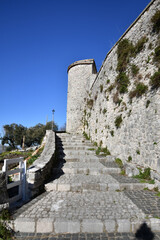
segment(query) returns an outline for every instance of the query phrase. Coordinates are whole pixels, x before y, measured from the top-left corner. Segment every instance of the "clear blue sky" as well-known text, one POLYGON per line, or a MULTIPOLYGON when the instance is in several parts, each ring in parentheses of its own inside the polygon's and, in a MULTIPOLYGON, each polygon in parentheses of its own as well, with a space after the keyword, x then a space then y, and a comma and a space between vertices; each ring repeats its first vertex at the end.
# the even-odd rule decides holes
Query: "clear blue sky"
POLYGON ((148 0, 136 0, 132 1, 124 0, 46 0, 0 0, 0 98, 0 131, 2 134, 2 126, 6 124, 16 123, 29 127, 41 123, 45 124, 47 116, 49 122, 52 118, 52 109, 55 108, 55 121, 60 128, 66 121, 67 93, 67 67, 75 61, 90 58, 94 58, 98 69, 98 71, 107 53, 123 33, 142 11, 150 1, 148 0))

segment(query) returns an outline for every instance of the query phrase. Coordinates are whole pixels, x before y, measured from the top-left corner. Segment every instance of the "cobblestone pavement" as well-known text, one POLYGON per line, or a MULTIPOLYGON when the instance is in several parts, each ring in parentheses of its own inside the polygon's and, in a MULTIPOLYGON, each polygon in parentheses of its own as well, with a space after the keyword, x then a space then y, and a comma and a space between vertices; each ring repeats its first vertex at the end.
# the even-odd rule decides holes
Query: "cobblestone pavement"
POLYGON ((139 183, 139 180, 138 179, 125 176, 119 174, 115 174, 111 173, 110 175, 120 183, 139 183))
MULTIPOLYGON (((83 240, 100 239, 116 240, 120 239, 125 240, 135 239, 134 234, 128 232, 135 232, 143 222, 147 222, 148 226, 154 229, 154 231, 160 230, 160 200, 152 191, 139 190, 144 188, 145 184, 140 184, 138 180, 119 175, 120 170, 112 159, 108 162, 103 158, 97 158, 94 153, 89 155, 81 154, 75 156, 76 162, 67 162, 67 159, 74 159, 74 157, 70 152, 72 152, 73 142, 71 147, 68 139, 67 141, 67 134, 63 134, 62 141, 58 144, 60 149, 60 145, 64 142, 63 148, 68 146, 67 155, 63 160, 66 164, 61 164, 64 174, 55 180, 45 185, 47 191, 15 211, 13 215, 13 222, 14 230, 24 232, 29 231, 33 233, 31 234, 20 236, 17 235, 17 239, 79 239, 83 240), (45 230, 53 233, 48 235, 44 234, 45 230), (65 232, 77 234, 70 234, 64 235, 60 234, 65 232), (33 235, 34 232, 41 232, 42 234, 33 235), (54 232, 62 235, 52 235, 54 232), (93 231, 96 234, 88 234, 93 231), (87 234, 79 234, 80 232, 87 234)), ((82 147, 85 143, 79 139, 76 145, 77 149, 79 142, 82 149, 79 151, 85 151, 82 147)), ((160 239, 160 234, 156 234, 154 239, 160 239)))
POLYGON ((137 191, 126 191, 125 194, 127 196, 131 199, 133 203, 137 205, 137 207, 141 209, 145 214, 150 215, 151 215, 156 218, 160 218, 160 197, 156 196, 156 193, 148 190, 141 190, 137 191))
MULTIPOLYGON (((131 233, 108 233, 94 234, 90 233, 86 234, 60 234, 56 235, 50 234, 39 234, 25 233, 21 233, 21 235, 17 236, 19 235, 15 236, 15 239, 18 240, 134 240, 139 239, 135 237, 135 234, 131 233)), ((154 240, 160 240, 160 233, 156 233, 158 234, 154 234, 154 240)), ((151 238, 150 240, 152 240, 151 238)))

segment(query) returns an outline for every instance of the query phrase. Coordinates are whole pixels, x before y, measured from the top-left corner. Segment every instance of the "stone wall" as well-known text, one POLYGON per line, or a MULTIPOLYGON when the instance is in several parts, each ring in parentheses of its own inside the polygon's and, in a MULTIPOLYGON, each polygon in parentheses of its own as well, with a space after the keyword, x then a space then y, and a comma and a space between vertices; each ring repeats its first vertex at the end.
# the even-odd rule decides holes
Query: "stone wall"
POLYGON ((151 87, 150 81, 153 74, 157 71, 159 66, 155 61, 155 49, 159 44, 159 34, 153 30, 153 23, 151 19, 160 8, 160 0, 153 0, 146 8, 143 12, 124 34, 107 55, 102 66, 93 83, 86 100, 83 115, 83 128, 82 132, 85 131, 92 141, 103 147, 107 147, 113 156, 121 158, 123 162, 130 161, 133 163, 141 165, 145 167, 149 166, 160 173, 160 155, 159 157, 160 146, 160 89, 151 87), (125 52, 123 51, 128 43, 129 49, 125 52), (124 59, 120 50, 126 54, 124 59))
POLYGON ((6 176, 4 172, 0 171, 0 212, 4 207, 5 209, 8 205, 8 196, 6 184, 6 176))
POLYGON ((31 198, 32 198, 44 191, 44 185, 46 180, 51 176, 53 169, 53 168, 55 161, 55 132, 54 132, 51 130, 47 130, 46 135, 45 146, 43 151, 40 157, 31 165, 27 171, 28 192, 28 197, 31 198))

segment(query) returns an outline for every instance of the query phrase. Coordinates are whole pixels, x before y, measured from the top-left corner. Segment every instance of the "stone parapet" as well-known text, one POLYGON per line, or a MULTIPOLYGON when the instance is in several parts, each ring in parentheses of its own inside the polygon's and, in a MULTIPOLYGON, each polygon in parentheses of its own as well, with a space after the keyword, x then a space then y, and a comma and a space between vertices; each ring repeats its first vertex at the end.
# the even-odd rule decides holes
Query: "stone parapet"
POLYGON ((52 130, 47 130, 46 135, 46 143, 43 151, 40 157, 31 165, 27 171, 28 192, 29 199, 35 196, 44 191, 44 185, 46 180, 50 177, 52 172, 52 168, 54 164, 55 160, 55 132, 51 131, 52 130))

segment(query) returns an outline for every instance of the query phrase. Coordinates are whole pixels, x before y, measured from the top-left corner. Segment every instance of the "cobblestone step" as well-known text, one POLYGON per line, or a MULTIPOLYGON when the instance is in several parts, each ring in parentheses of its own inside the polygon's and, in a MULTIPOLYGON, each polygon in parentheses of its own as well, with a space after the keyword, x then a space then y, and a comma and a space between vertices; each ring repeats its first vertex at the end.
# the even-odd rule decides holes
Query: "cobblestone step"
POLYGON ((134 204, 125 194, 125 192, 111 192, 102 192, 100 193, 96 191, 79 193, 63 192, 54 191, 45 193, 24 206, 14 215, 15 219, 10 223, 15 231, 25 232, 29 231, 33 233, 37 232, 42 233, 46 232, 59 233, 85 233, 90 232, 94 233, 113 232, 135 232, 141 223, 145 220, 151 227, 154 226, 154 230, 158 228, 160 220, 151 218, 146 220, 146 214, 134 204))

